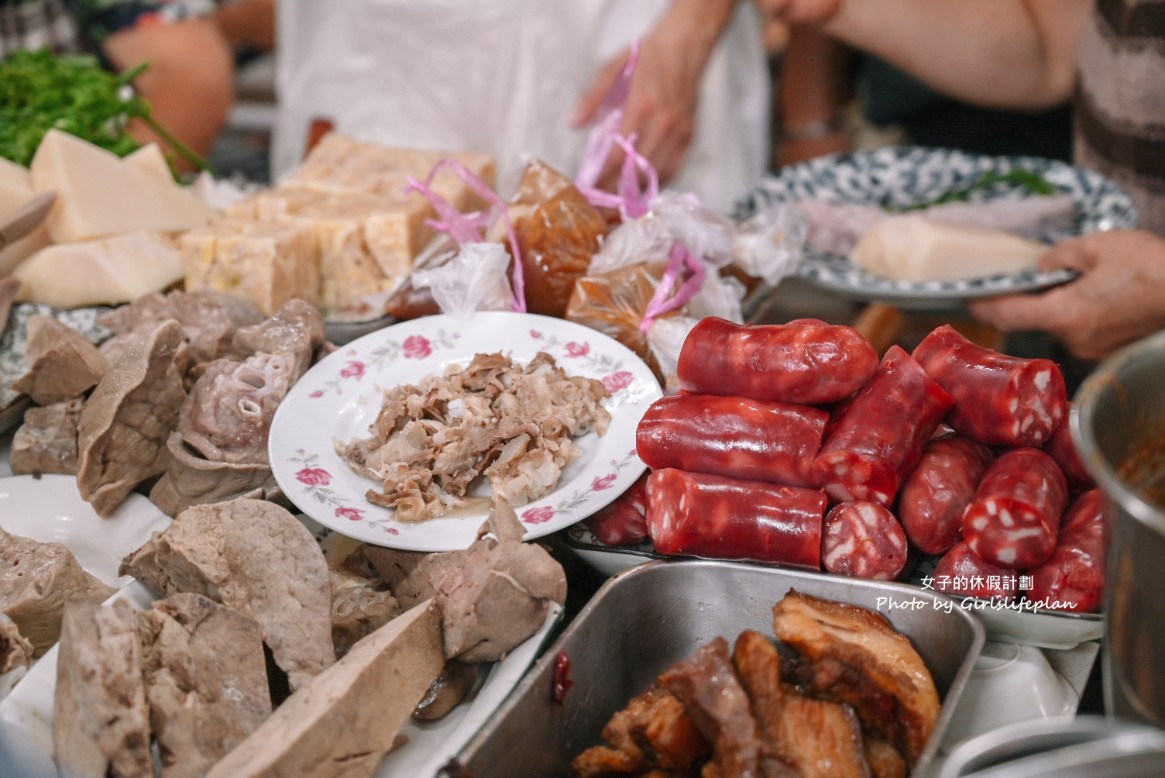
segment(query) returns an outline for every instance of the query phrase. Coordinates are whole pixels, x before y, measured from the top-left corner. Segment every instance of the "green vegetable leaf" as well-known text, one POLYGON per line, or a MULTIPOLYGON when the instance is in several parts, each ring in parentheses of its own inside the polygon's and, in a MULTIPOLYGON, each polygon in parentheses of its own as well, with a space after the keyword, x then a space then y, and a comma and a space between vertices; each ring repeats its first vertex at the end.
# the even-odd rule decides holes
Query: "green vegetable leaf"
POLYGON ((1000 185, 1010 185, 1036 195, 1052 195, 1056 188, 1043 176, 1033 171, 1022 169, 1014 169, 1004 172, 987 170, 976 180, 968 186, 947 193, 931 201, 916 204, 903 209, 904 212, 919 210, 946 203, 967 201, 973 192, 1000 185))
POLYGON ((132 90, 130 84, 147 66, 143 64, 119 76, 105 70, 94 57, 83 55, 58 56, 47 49, 33 51, 14 51, 0 62, 0 156, 27 167, 44 135, 53 128, 72 134, 123 157, 141 147, 126 130, 131 119, 139 118, 196 167, 206 169, 206 162, 174 138, 152 118, 148 102, 132 90))

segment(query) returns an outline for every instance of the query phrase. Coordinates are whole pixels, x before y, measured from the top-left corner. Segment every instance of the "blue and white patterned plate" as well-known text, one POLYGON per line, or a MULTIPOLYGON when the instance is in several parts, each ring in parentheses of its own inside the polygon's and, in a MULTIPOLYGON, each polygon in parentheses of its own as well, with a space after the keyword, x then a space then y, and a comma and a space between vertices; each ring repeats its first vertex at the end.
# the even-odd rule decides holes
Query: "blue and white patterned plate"
MULTIPOLYGON (((978 182, 985 172, 1005 173, 1018 168, 1040 174, 1060 193, 1073 197, 1077 215, 1070 224, 1040 236, 1047 243, 1100 230, 1136 228, 1139 214, 1127 192, 1101 175, 1059 161, 1033 157, 1001 157, 971 154, 951 149, 912 147, 888 147, 820 158, 788 167, 768 178, 736 204, 735 216, 741 220, 772 204, 808 200, 880 206, 894 211, 929 202, 978 182)), ((950 282, 912 283, 879 277, 854 267, 847 257, 806 250, 798 275, 817 285, 853 299, 884 301, 908 308, 949 308, 971 298, 1039 289, 1062 283, 1073 278, 1073 271, 1035 271, 950 282)), ((1014 186, 1000 185, 973 191, 968 199, 973 202, 1025 196, 1014 186)))

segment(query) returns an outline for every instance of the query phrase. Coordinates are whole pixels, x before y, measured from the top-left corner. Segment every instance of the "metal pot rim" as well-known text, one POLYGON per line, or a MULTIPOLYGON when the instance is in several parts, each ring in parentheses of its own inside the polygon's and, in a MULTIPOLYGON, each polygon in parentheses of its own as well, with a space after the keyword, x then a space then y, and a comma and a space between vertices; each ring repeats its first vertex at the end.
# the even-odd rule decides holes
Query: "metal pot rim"
POLYGON ((1083 382, 1075 397, 1069 422, 1072 438, 1084 464, 1104 494, 1132 517, 1165 536, 1165 512, 1150 504, 1121 479, 1114 468, 1101 453, 1094 432, 1094 412, 1100 397, 1119 383, 1118 377, 1125 374, 1130 366, 1150 352, 1165 353, 1165 330, 1132 343, 1104 360, 1083 382))

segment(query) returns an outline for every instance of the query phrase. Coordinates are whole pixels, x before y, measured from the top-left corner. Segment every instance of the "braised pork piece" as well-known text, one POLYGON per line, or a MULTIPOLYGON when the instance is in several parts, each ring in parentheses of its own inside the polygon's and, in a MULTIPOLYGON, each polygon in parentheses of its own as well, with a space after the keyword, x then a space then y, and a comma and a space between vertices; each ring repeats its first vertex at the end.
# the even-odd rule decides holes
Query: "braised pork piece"
POLYGON ((540 352, 524 367, 501 353, 477 354, 467 367, 451 365, 443 375, 427 377, 418 385, 400 385, 388 391, 368 438, 336 443, 337 452, 358 474, 381 482, 381 489, 370 489, 366 496, 372 503, 394 508, 399 521, 418 521, 438 516, 466 503, 466 495, 481 475, 489 480, 492 495, 519 507, 554 490, 563 469, 582 453, 572 439, 593 430, 603 435, 611 416, 600 404, 609 394, 598 380, 567 375, 549 354, 540 352))
POLYGON ((654 685, 613 716, 602 732, 606 744, 587 749, 572 760, 572 771, 580 778, 620 776, 671 776, 792 778, 903 778, 918 758, 938 716, 938 697, 930 675, 908 640, 872 611, 791 591, 774 608, 775 632, 791 655, 785 658, 771 638, 749 629, 741 633, 731 651, 725 638, 715 637, 660 675, 654 685))
POLYGON ((940 703, 930 673, 907 638, 892 628, 883 617, 860 607, 816 598, 792 591, 774 609, 774 631, 780 642, 795 650, 804 660, 791 670, 795 680, 813 695, 853 706, 866 729, 897 748, 911 765, 916 761, 930 736, 939 713, 940 703))

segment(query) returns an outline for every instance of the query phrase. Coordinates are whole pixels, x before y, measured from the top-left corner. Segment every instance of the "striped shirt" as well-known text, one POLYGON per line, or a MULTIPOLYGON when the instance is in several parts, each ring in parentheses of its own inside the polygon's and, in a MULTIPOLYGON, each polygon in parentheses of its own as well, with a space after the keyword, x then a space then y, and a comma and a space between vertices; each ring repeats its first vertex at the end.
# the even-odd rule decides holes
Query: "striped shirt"
POLYGON ((1106 175, 1128 191, 1139 209, 1141 226, 1165 236, 1165 0, 1097 0, 1082 39, 1079 54, 1079 83, 1075 104, 1076 137, 1074 158, 1078 164, 1106 175))

